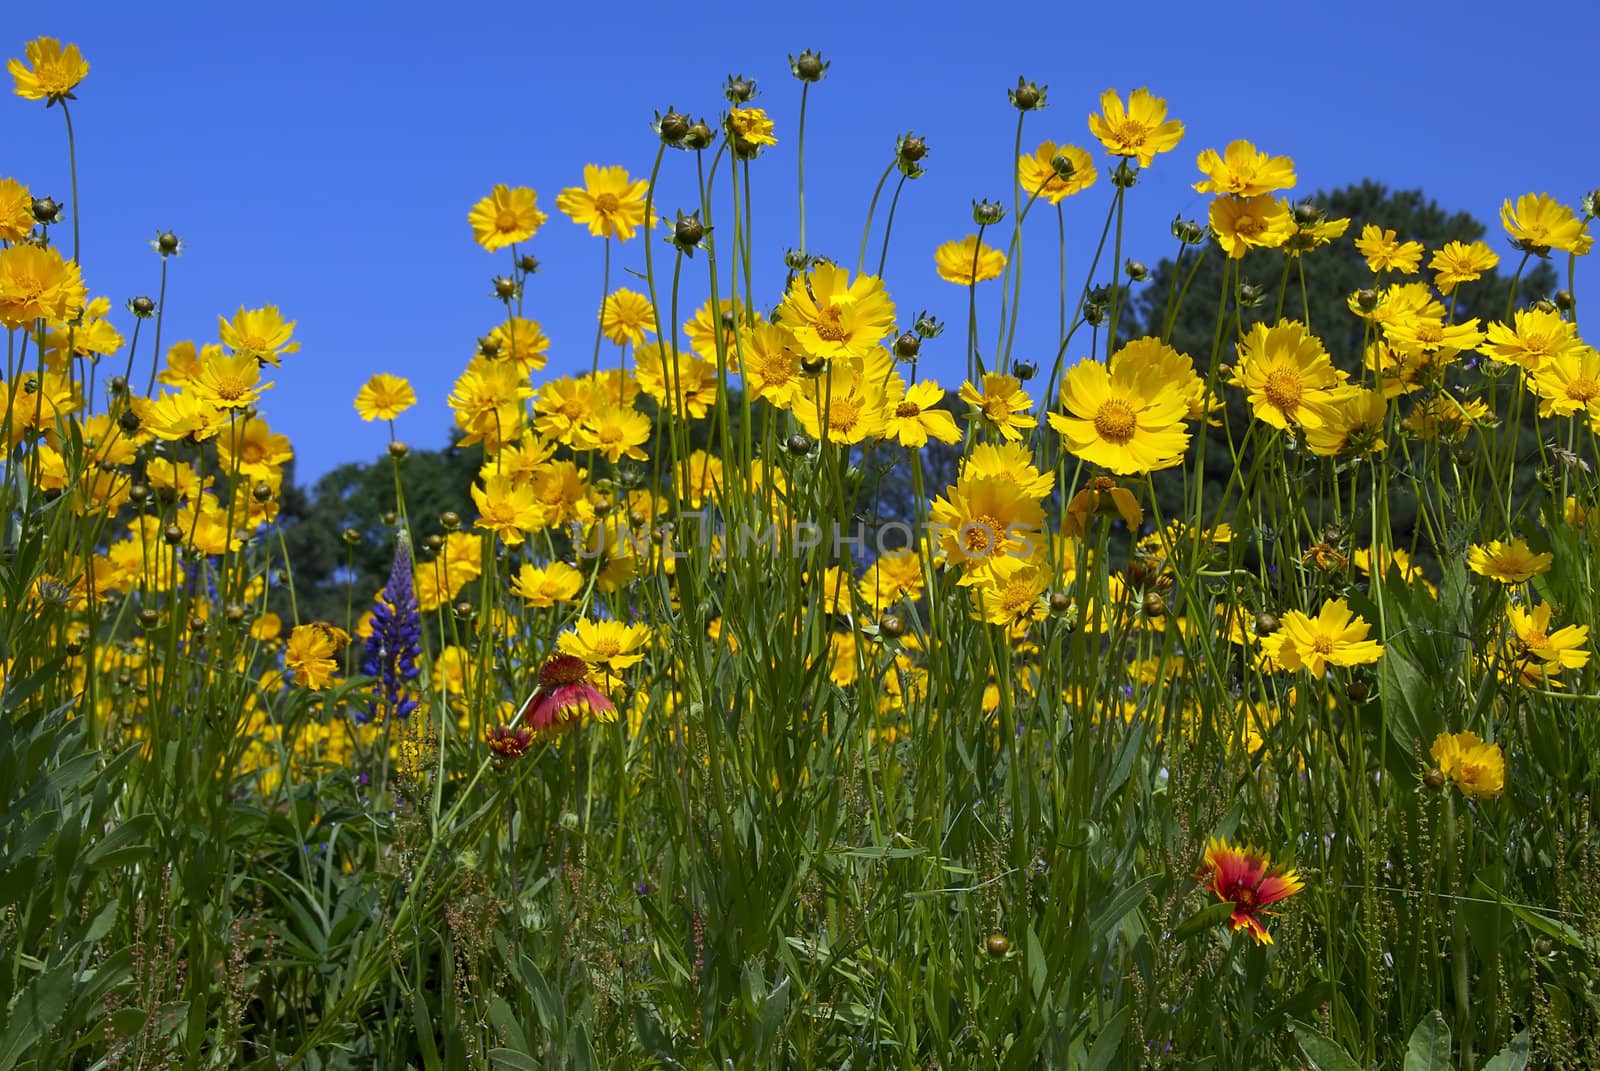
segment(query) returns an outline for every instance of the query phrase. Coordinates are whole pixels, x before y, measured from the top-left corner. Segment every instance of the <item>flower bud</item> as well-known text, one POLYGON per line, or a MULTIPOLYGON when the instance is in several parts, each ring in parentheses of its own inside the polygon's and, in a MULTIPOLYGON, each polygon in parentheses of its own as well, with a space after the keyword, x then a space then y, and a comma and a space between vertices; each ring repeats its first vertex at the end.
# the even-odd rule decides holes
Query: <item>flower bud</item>
POLYGON ((986 943, 987 954, 992 958, 1003 958, 1009 950, 1009 940, 1004 934, 996 933, 989 936, 986 943))
POLYGON ((738 105, 750 102, 757 94, 757 88, 755 80, 746 78, 742 75, 729 75, 724 88, 724 95, 731 104, 738 105))
POLYGON ((1556 307, 1562 311, 1569 311, 1574 307, 1575 301, 1574 296, 1569 290, 1561 289, 1552 296, 1556 307))
POLYGON ((445 544, 444 536, 434 533, 426 537, 424 541, 429 550, 436 551, 442 549, 445 544))
POLYGON ((991 202, 985 199, 981 201, 973 200, 973 218, 976 223, 982 226, 986 226, 998 224, 1005 218, 1006 212, 1004 206, 996 202, 991 202))
POLYGON ((898 638, 904 634, 905 628, 903 620, 897 615, 890 614, 884 616, 880 621, 878 626, 880 634, 892 638, 898 638))
POLYGON ((786 447, 791 454, 798 456, 806 454, 811 450, 813 444, 809 437, 801 433, 796 432, 787 438, 786 447))
POLYGON ((1055 174, 1063 180, 1070 181, 1076 173, 1076 167, 1070 157, 1063 153, 1058 153, 1050 159, 1050 165, 1055 174))
POLYGON ((1377 306, 1379 296, 1375 290, 1370 288, 1364 288, 1357 291, 1354 296, 1358 307, 1364 311, 1370 311, 1377 306))
POLYGON ((460 527, 461 520, 460 516, 456 511, 450 510, 446 510, 439 515, 439 522, 447 531, 453 531, 460 527))
POLYGON ((143 627, 152 628, 156 626, 160 620, 160 613, 153 608, 148 607, 140 610, 138 615, 140 623, 143 627))
POLYGON ((49 197, 42 198, 33 198, 31 204, 31 211, 34 218, 38 223, 49 225, 59 221, 62 206, 49 197))
POLYGON ((461 600, 456 602, 452 608, 455 615, 458 619, 469 620, 476 615, 476 607, 469 601, 465 600, 461 600))
POLYGON ((1050 612, 1054 614, 1063 614, 1072 608, 1072 600, 1068 594, 1059 591, 1051 593, 1048 600, 1050 612))
POLYGON ((136 296, 128 302, 128 310, 140 318, 147 318, 155 313, 156 306, 155 301, 147 296, 136 296))
POLYGON ((1322 217, 1322 211, 1310 202, 1303 202, 1293 206, 1293 220, 1300 226, 1305 227, 1315 225, 1322 217))
POLYGON ((703 150, 713 143, 714 136, 708 125, 701 119, 691 124, 685 134, 683 141, 684 147, 694 150, 703 150))
POLYGON ((1145 594, 1142 601, 1142 608, 1145 616, 1153 618, 1165 617, 1167 610, 1166 602, 1159 593, 1152 591, 1145 594))
POLYGON ((516 281, 510 277, 498 276, 493 281, 494 295, 503 300, 511 299, 516 295, 517 285, 516 281))
POLYGON ((1537 311, 1545 313, 1554 313, 1558 310, 1555 303, 1549 299, 1541 297, 1533 302, 1531 307, 1537 311))
POLYGON ((684 141, 690 130, 690 121, 686 115, 679 113, 669 106, 668 111, 657 120, 656 129, 663 142, 670 146, 678 146, 684 141))
POLYGON ((1430 768, 1424 774, 1422 779, 1425 786, 1430 789, 1436 791, 1444 787, 1446 780, 1444 773, 1439 768, 1430 768))
POLYGON ((1371 686, 1366 680, 1358 677, 1352 680, 1348 685, 1346 689, 1347 698, 1354 702, 1363 702, 1371 696, 1371 686))
POLYGON ((158 234, 154 242, 157 251, 164 256, 175 255, 181 251, 182 241, 177 235, 170 231, 166 231, 158 234))
POLYGON ((1136 184, 1139 171, 1138 165, 1132 163, 1126 158, 1122 158, 1112 175, 1112 181, 1115 186, 1126 189, 1136 184))
POLYGON ((242 605, 235 603, 230 603, 225 610, 225 617, 230 624, 238 624, 242 622, 245 615, 245 610, 242 605))
POLYGON ((163 530, 163 539, 170 545, 175 545, 183 541, 184 535, 184 531, 178 524, 168 524, 163 530))
POLYGON ((681 249, 690 250, 698 246, 704 237, 705 231, 697 213, 686 216, 679 213, 673 235, 673 242, 681 249))
POLYGON ((108 383, 108 388, 111 394, 116 395, 120 395, 126 393, 128 385, 126 378, 120 375, 112 376, 108 383))
POLYGON ((353 527, 347 527, 342 534, 342 538, 348 545, 352 546, 359 545, 362 541, 362 533, 357 529, 353 527))
POLYGON ((380 516, 381 523, 387 527, 393 527, 398 519, 395 511, 384 511, 380 516))
POLYGON ((272 486, 264 482, 254 484, 252 491, 252 496, 257 503, 264 504, 273 500, 276 494, 272 486))
POLYGON ((926 155, 928 151, 924 137, 909 132, 897 138, 896 147, 896 156, 904 163, 915 164, 922 160, 926 155))
POLYGON ((1536 954, 1541 957, 1546 957, 1550 955, 1553 947, 1551 941, 1546 938, 1539 938, 1534 943, 1534 950, 1536 954))
POLYGON ((1008 90, 1008 96, 1011 104, 1020 111, 1036 110, 1045 106, 1046 91, 1048 87, 1041 87, 1019 76, 1017 88, 1008 90))
POLYGON ((897 357, 903 360, 914 360, 919 354, 921 342, 921 337, 913 331, 905 331, 896 338, 894 345, 894 350, 897 357))
POLYGON ((1254 627, 1257 636, 1265 636, 1275 633, 1280 626, 1280 620, 1270 612, 1263 612, 1255 616, 1254 627))
POLYGON ((1038 374, 1038 366, 1036 362, 1025 360, 1016 362, 1011 371, 1020 382, 1028 382, 1038 374))
POLYGON ((826 369, 826 359, 811 355, 807 355, 801 359, 801 370, 808 375, 819 375, 826 369))
POLYGON ((1125 263, 1125 271, 1132 282, 1143 282, 1149 277, 1149 269, 1142 261, 1130 260, 1125 263))
POLYGON ((133 483, 129 489, 129 500, 136 504, 142 503, 149 495, 150 491, 147 485, 140 483, 133 483))
POLYGON ((938 337, 942 333, 944 325, 935 317, 926 311, 920 311, 913 323, 913 328, 920 337, 925 340, 938 337))
POLYGON ((829 66, 819 55, 808 49, 804 51, 797 57, 790 56, 791 73, 799 80, 813 83, 821 80, 829 66))
POLYGON ((792 273, 804 272, 808 269, 812 261, 810 256, 798 250, 788 249, 784 255, 784 263, 787 270, 792 273))
POLYGON ((1265 289, 1261 286, 1249 283, 1242 283, 1239 288, 1238 299, 1243 307, 1254 307, 1260 305, 1265 297, 1265 289))
POLYGON ((388 449, 389 454, 394 458, 399 459, 405 457, 409 450, 407 444, 402 441, 395 440, 390 442, 388 449))
POLYGON ((539 273, 540 263, 537 258, 529 254, 524 254, 519 257, 517 264, 519 270, 526 275, 539 273))

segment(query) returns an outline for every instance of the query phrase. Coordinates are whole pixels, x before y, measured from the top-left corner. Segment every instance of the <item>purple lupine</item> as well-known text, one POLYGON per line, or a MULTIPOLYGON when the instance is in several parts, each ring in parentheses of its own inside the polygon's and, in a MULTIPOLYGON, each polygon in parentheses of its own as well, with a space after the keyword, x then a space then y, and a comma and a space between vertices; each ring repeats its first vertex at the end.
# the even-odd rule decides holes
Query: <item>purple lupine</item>
POLYGON ((366 640, 361 672, 377 679, 376 692, 369 710, 371 717, 376 718, 382 709, 404 719, 418 706, 406 686, 418 678, 421 634, 421 615, 415 592, 409 537, 403 530, 399 536, 388 582, 374 602, 371 633, 366 640))

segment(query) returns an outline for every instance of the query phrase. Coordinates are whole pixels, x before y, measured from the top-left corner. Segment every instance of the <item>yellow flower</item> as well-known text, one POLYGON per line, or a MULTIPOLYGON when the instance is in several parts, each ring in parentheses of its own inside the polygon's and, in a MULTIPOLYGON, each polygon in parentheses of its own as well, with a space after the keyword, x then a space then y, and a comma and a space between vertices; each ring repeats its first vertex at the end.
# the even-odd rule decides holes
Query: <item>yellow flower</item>
POLYGON ((1392 270, 1404 274, 1416 273, 1424 248, 1421 242, 1414 241, 1400 242, 1394 230, 1380 228, 1373 224, 1366 224, 1355 244, 1357 249, 1367 260, 1369 270, 1375 273, 1392 270))
POLYGON ((1429 398, 1412 409, 1403 423, 1404 428, 1420 438, 1427 440, 1437 439, 1448 442, 1460 442, 1473 427, 1492 419, 1489 409, 1480 398, 1458 399, 1450 393, 1442 392, 1429 398))
POLYGON ((169 441, 184 440, 198 442, 215 437, 227 422, 215 407, 201 400, 188 390, 152 399, 134 399, 134 410, 141 420, 141 429, 158 438, 169 441))
POLYGON ((635 357, 639 387, 671 415, 697 419, 705 417, 718 396, 719 382, 715 365, 691 354, 679 352, 674 365, 673 354, 659 341, 638 346, 635 357))
POLYGON ((1427 266, 1435 272, 1435 285, 1442 294, 1450 295, 1459 283, 1478 280, 1483 273, 1497 266, 1499 258, 1485 243, 1478 241, 1467 243, 1450 241, 1434 254, 1427 266))
POLYGON ((1504 202, 1501 211, 1501 223, 1518 248, 1543 255, 1554 249, 1578 255, 1585 255, 1592 246, 1592 237, 1588 234, 1586 221, 1577 217, 1572 209, 1556 201, 1547 194, 1528 193, 1519 197, 1514 206, 1509 199, 1504 202))
POLYGON ((1433 743, 1430 754, 1439 770, 1454 783, 1464 794, 1475 797, 1490 797, 1499 795, 1503 791, 1505 776, 1505 759, 1500 745, 1482 741, 1474 732, 1440 733, 1433 743))
POLYGON ((85 308, 86 294, 79 267, 75 261, 64 259, 56 249, 22 243, 0 250, 0 324, 13 330, 38 319, 65 321, 76 319, 85 308))
POLYGON ((971 407, 969 419, 980 418, 999 432, 1006 441, 1020 440, 1024 431, 1037 426, 1037 419, 1031 415, 1033 400, 1022 388, 1020 379, 1012 376, 989 372, 983 376, 981 390, 969 382, 963 384, 958 397, 971 407))
POLYGON ((631 408, 608 406, 589 417, 574 433, 572 445, 576 450, 594 450, 616 465, 624 456, 641 461, 649 459, 643 445, 649 440, 653 424, 648 416, 631 408))
POLYGON ((737 298, 724 298, 714 303, 709 297, 682 326, 691 350, 706 361, 714 363, 719 359, 719 349, 730 370, 739 371, 739 331, 764 322, 759 312, 747 308, 744 302, 737 298))
POLYGON ((1087 151, 1072 145, 1061 145, 1049 140, 1042 142, 1034 154, 1019 156, 1017 167, 1018 178, 1024 192, 1053 204, 1058 204, 1067 197, 1093 186, 1098 179, 1098 172, 1092 158, 1087 151))
POLYGON ((1582 668, 1587 662, 1590 654, 1583 646, 1588 636, 1588 625, 1568 625, 1551 633, 1552 605, 1542 602, 1528 609, 1513 605, 1507 607, 1506 614, 1511 633, 1505 651, 1507 661, 1516 668, 1524 681, 1535 683, 1556 676, 1562 668, 1582 668))
POLYGON ((521 545, 525 531, 544 527, 544 511, 535 496, 533 487, 526 483, 514 484, 507 476, 489 476, 481 487, 475 484, 471 487, 471 494, 480 514, 474 526, 494 532, 501 542, 509 546, 521 545))
POLYGON ((1558 357, 1544 362, 1529 378, 1530 387, 1540 399, 1539 414, 1544 417, 1573 415, 1587 417, 1593 428, 1600 430, 1600 351, 1585 345, 1567 351, 1558 357))
POLYGON ((616 675, 642 661, 645 656, 642 649, 650 640, 651 628, 643 623, 627 624, 614 620, 593 620, 581 618, 574 623, 572 631, 562 633, 558 639, 558 648, 561 652, 581 659, 594 668, 603 668, 608 675, 616 675))
POLYGON ((1090 131, 1112 155, 1137 158, 1140 167, 1149 167, 1155 154, 1172 150, 1183 137, 1184 127, 1180 121, 1166 119, 1167 107, 1165 99, 1155 97, 1144 87, 1131 92, 1126 108, 1115 89, 1108 89, 1101 96, 1101 112, 1090 115, 1088 121, 1090 131))
POLYGON ((1110 369, 1094 360, 1082 360, 1066 373, 1059 398, 1066 413, 1049 413, 1048 422, 1065 440, 1069 453, 1120 475, 1151 472, 1178 464, 1188 446, 1189 434, 1183 423, 1187 410, 1183 383, 1172 380, 1167 369, 1139 360, 1113 361, 1110 369))
POLYGON ((935 381, 924 381, 911 386, 892 410, 884 430, 884 438, 893 438, 903 446, 915 449, 925 446, 930 438, 949 443, 957 442, 962 436, 952 415, 944 410, 935 408, 943 399, 944 393, 935 381))
POLYGON ((527 187, 512 188, 504 184, 496 184, 488 195, 473 206, 469 212, 469 220, 475 239, 482 248, 490 252, 527 240, 533 236, 548 218, 536 205, 536 192, 527 187))
POLYGON ((1364 455, 1383 451, 1387 445, 1381 436, 1387 410, 1387 400, 1381 392, 1362 389, 1354 389, 1330 404, 1324 412, 1324 421, 1320 426, 1306 429, 1307 445, 1311 452, 1320 456, 1364 455))
POLYGON ((534 393, 517 364, 475 357, 455 383, 448 400, 458 427, 467 433, 456 445, 465 447, 482 440, 491 452, 498 449, 501 443, 520 436, 524 417, 523 400, 534 393))
POLYGON ((1196 191, 1249 199, 1274 191, 1293 188, 1296 181, 1293 161, 1285 156, 1271 156, 1256 149, 1251 142, 1242 139, 1229 142, 1222 154, 1213 149, 1204 150, 1197 156, 1197 166, 1208 178, 1193 185, 1196 191))
POLYGON ((1008 556, 994 558, 987 569, 962 580, 969 590, 973 618, 996 626, 1012 627, 1046 618, 1049 612, 1044 596, 1054 580, 1054 572, 1042 545, 1032 557, 1008 556))
POLYGON ((905 390, 903 380, 894 368, 893 359, 883 347, 876 347, 870 358, 833 361, 825 373, 809 381, 795 401, 793 413, 808 435, 843 445, 853 444, 883 434, 894 406, 905 390))
POLYGON ((939 277, 949 282, 966 285, 997 278, 1003 273, 1007 262, 1005 254, 979 241, 978 235, 970 235, 959 241, 950 241, 939 246, 935 252, 936 271, 939 277))
POLYGON ((790 328, 797 349, 805 355, 826 360, 869 356, 895 327, 895 309, 878 277, 863 275, 851 282, 848 270, 829 264, 818 264, 809 274, 793 279, 776 317, 790 328))
POLYGON ((271 304, 261 308, 246 310, 242 305, 231 321, 219 317, 219 337, 221 342, 237 354, 253 356, 262 362, 278 366, 282 354, 297 352, 301 344, 291 339, 295 321, 285 322, 278 308, 271 304))
POLYGON ((20 242, 30 234, 35 223, 32 213, 32 196, 28 187, 10 178, 0 178, 0 241, 15 243, 20 242))
POLYGON ((263 390, 270 388, 273 383, 260 383, 260 361, 248 354, 225 355, 219 352, 209 356, 202 365, 199 374, 191 388, 196 397, 222 410, 241 410, 256 405, 263 390))
POLYGON ((357 394, 354 405, 363 421, 392 420, 417 403, 415 392, 407 379, 384 373, 380 373, 371 377, 357 394))
POLYGON ((777 144, 773 123, 764 110, 758 107, 733 107, 728 114, 727 125, 735 140, 737 149, 747 152, 754 148, 777 144))
POLYGON ((789 332, 778 325, 762 322, 743 332, 740 344, 743 354, 743 370, 752 400, 764 400, 781 409, 791 409, 800 382, 801 372, 789 332))
POLYGON ((15 93, 25 99, 55 101, 75 98, 72 91, 87 75, 89 67, 77 45, 69 44, 63 49, 58 39, 42 36, 24 45, 26 61, 15 58, 8 60, 7 67, 15 82, 15 93))
POLYGON ((1474 572, 1504 584, 1521 583, 1549 570, 1555 556, 1549 552, 1535 554, 1524 539, 1518 538, 1508 543, 1496 540, 1486 545, 1473 545, 1468 548, 1467 565, 1474 572))
POLYGON ((511 586, 511 593, 531 608, 547 608, 558 604, 571 602, 582 588, 584 580, 583 575, 579 570, 563 562, 556 561, 542 567, 526 563, 521 566, 511 586))
POLYGON ((1044 510, 1016 480, 1000 476, 975 476, 963 474, 956 484, 947 488, 946 497, 933 499, 930 512, 940 547, 950 558, 971 568, 983 568, 1002 556, 1017 554, 1031 558, 1037 535, 1044 521, 1044 510))
POLYGON ((273 433, 265 420, 258 416, 236 420, 232 424, 218 429, 216 435, 216 446, 220 467, 227 473, 236 467, 242 475, 263 479, 271 477, 294 457, 289 439, 285 435, 273 433))
POLYGON ((600 315, 602 330, 606 338, 618 345, 629 343, 637 346, 645 342, 648 335, 654 334, 654 309, 646 296, 628 288, 619 288, 605 298, 600 315))
POLYGON ((550 343, 538 322, 518 316, 513 316, 491 331, 487 339, 494 351, 494 359, 501 361, 508 361, 516 365, 519 372, 524 376, 545 367, 550 343))
POLYGON ((1209 223, 1220 245, 1230 258, 1239 260, 1250 248, 1276 248, 1284 245, 1296 231, 1292 214, 1282 201, 1266 193, 1246 198, 1234 196, 1221 197, 1212 201, 1209 211, 1209 223))
MULTIPOLYGON (((584 167, 584 186, 564 188, 557 199, 557 207, 577 224, 586 224, 591 235, 627 241, 633 237, 636 229, 646 225, 645 200, 649 185, 646 179, 631 179, 624 167, 618 166, 603 167, 591 164, 584 167)), ((654 226, 654 218, 648 224, 654 226)))
POLYGON ((1230 383, 1245 388, 1256 417, 1279 429, 1287 429, 1291 420, 1309 429, 1323 425, 1330 407, 1339 399, 1344 380, 1342 373, 1334 367, 1320 341, 1297 321, 1281 320, 1273 328, 1258 322, 1238 345, 1240 360, 1233 370, 1230 383))
POLYGON ((1515 311, 1512 326, 1501 323, 1487 324, 1484 352, 1494 360, 1519 366, 1526 371, 1536 373, 1548 362, 1561 358, 1584 345, 1577 337, 1573 324, 1565 320, 1556 312, 1530 309, 1515 311))
POLYGON ((1209 410, 1220 407, 1223 402, 1213 399, 1208 403, 1205 382, 1196 374, 1192 358, 1176 350, 1158 338, 1148 336, 1129 341, 1111 355, 1110 366, 1114 369, 1122 365, 1125 372, 1136 377, 1153 368, 1169 388, 1182 396, 1186 405, 1185 420, 1200 420, 1205 418, 1209 410))
POLYGON ((1018 485, 1024 495, 1036 499, 1042 499, 1049 495, 1054 486, 1054 473, 1042 472, 1034 466, 1032 453, 1026 445, 1019 442, 996 443, 981 443, 974 446, 962 465, 961 474, 963 478, 993 477, 1009 480, 1018 485))
POLYGON ((310 691, 318 691, 327 687, 339 667, 333 656, 349 642, 350 636, 344 630, 322 622, 295 626, 285 646, 285 665, 294 675, 296 683, 310 691))
POLYGON ((1359 616, 1352 614, 1346 600, 1325 600, 1318 617, 1312 618, 1297 609, 1283 615, 1279 630, 1263 639, 1261 645, 1264 651, 1284 669, 1292 672, 1304 668, 1315 677, 1323 676, 1328 666, 1348 666, 1379 661, 1383 650, 1379 643, 1366 639, 1371 625, 1359 616))

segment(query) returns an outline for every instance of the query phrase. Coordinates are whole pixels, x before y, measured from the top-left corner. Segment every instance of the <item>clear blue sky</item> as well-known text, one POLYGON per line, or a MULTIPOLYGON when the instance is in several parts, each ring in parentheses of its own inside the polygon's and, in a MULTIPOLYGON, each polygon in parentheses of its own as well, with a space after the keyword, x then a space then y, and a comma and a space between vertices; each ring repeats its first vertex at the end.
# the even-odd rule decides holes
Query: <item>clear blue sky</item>
MULTIPOLYGON (((377 370, 410 376, 422 403, 400 420, 400 435, 418 447, 445 444, 449 386, 500 312, 488 286, 503 262, 473 245, 465 213, 496 182, 533 186, 550 220, 531 245, 545 267, 529 289, 527 309, 553 339, 551 372, 588 369, 599 297, 602 244, 556 211, 555 195, 593 161, 646 173, 655 152, 651 113, 668 105, 716 119, 726 74, 756 77, 780 139, 755 170, 758 254, 772 264, 762 304, 776 302, 782 250, 794 244, 795 132, 799 93, 785 56, 812 47, 833 64, 812 94, 807 134, 809 246, 853 265, 867 200, 900 132, 928 138, 927 175, 906 189, 885 276, 904 320, 926 306, 954 324, 926 368, 949 389, 959 385, 965 292, 935 278, 932 249, 971 232, 971 199, 1008 199, 1015 116, 1004 94, 1020 74, 1049 85, 1048 108, 1027 118, 1025 148, 1047 137, 1093 147, 1084 123, 1102 89, 1150 86, 1187 125, 1186 139, 1133 190, 1126 253, 1152 262, 1169 253, 1172 216, 1204 217, 1205 199, 1191 190, 1196 152, 1240 136, 1297 161, 1302 192, 1374 177, 1396 188, 1420 187, 1450 209, 1466 210, 1492 225, 1504 197, 1545 190, 1570 203, 1600 182, 1600 95, 1594 84, 1600 17, 1574 0, 1518 8, 1476 3, 1357 3, 1251 12, 1190 4, 855 4, 135 4, 83 1, 22 9, 7 20, 6 57, 40 33, 79 43, 93 67, 76 104, 86 281, 119 309, 129 296, 155 292, 160 264, 145 242, 160 228, 174 228, 187 243, 169 282, 166 339, 215 340, 217 313, 272 302, 297 321, 302 351, 286 359, 264 413, 296 446, 302 483, 345 461, 379 457, 386 432, 357 420, 351 399, 377 370)), ((10 96, 0 106, 5 173, 65 200, 68 190, 60 112, 10 96)), ((1030 273, 1019 356, 1052 344, 1055 222, 1043 211, 1027 222, 1030 273)), ((1110 194, 1106 181, 1069 203, 1068 227, 1079 253, 1093 242, 1110 194)), ((669 153, 660 209, 689 208, 692 155, 669 153)), ((613 286, 644 261, 638 239, 616 250, 613 286)), ((690 308, 707 293, 698 260, 690 308)))

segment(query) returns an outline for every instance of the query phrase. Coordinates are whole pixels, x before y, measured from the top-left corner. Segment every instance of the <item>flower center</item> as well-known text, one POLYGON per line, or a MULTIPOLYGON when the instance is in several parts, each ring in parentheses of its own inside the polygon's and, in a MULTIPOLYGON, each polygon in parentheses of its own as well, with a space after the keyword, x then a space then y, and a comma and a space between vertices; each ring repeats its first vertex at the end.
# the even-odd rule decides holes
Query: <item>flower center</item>
POLYGON ((519 217, 516 211, 509 207, 501 209, 497 215, 495 223, 497 231, 510 232, 518 229, 519 217))
POLYGON ((1292 370, 1280 368, 1274 370, 1267 375, 1263 388, 1263 392, 1270 405, 1286 411, 1295 409, 1301 402, 1303 391, 1302 383, 1299 376, 1292 370))
POLYGON ((859 409, 854 401, 846 397, 834 396, 828 406, 828 421, 830 429, 838 431, 848 431, 856 425, 860 417, 859 409))
POLYGON ((1594 378, 1577 378, 1570 382, 1567 389, 1568 396, 1574 400, 1586 403, 1600 395, 1600 385, 1594 378))
POLYGON ((1097 433, 1102 440, 1118 445, 1125 444, 1133 438, 1137 425, 1137 416, 1132 407, 1125 402, 1117 399, 1111 399, 1102 404, 1095 414, 1093 422, 1097 433))
POLYGON ((1265 220, 1261 217, 1250 213, 1246 213, 1241 215, 1236 219, 1234 229, 1237 234, 1247 237, 1256 237, 1266 229, 1265 220))
POLYGON ((1253 912, 1259 905, 1259 898, 1255 889, 1249 886, 1240 884, 1236 886, 1231 892, 1229 899, 1247 914, 1253 912))
POLYGON ((830 307, 822 311, 824 319, 818 322, 815 327, 818 337, 826 341, 835 342, 843 341, 846 337, 846 333, 840 322, 841 318, 841 310, 837 307, 830 307))
POLYGON ((539 674, 539 683, 542 688, 552 688, 576 683, 585 679, 587 675, 587 667, 583 660, 571 655, 558 654, 546 662, 539 674))
POLYGON ((1143 122, 1130 118, 1125 118, 1114 126, 1113 131, 1117 140, 1127 147, 1138 147, 1143 145, 1148 133, 1147 127, 1143 122))
POLYGON ((1000 549, 1003 526, 992 515, 980 514, 963 526, 959 534, 960 543, 967 554, 972 557, 981 557, 992 556, 1000 549))
POLYGON ((607 192, 597 195, 594 199, 596 208, 600 213, 608 215, 616 212, 619 208, 619 201, 615 194, 607 192))
POLYGON ((1334 650, 1334 641, 1332 637, 1327 635, 1317 635, 1312 642, 1312 649, 1320 655, 1325 657, 1331 655, 1334 650))
POLYGON ((907 419, 919 416, 921 411, 919 406, 908 401, 903 401, 896 406, 895 414, 896 418, 907 419))

